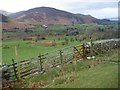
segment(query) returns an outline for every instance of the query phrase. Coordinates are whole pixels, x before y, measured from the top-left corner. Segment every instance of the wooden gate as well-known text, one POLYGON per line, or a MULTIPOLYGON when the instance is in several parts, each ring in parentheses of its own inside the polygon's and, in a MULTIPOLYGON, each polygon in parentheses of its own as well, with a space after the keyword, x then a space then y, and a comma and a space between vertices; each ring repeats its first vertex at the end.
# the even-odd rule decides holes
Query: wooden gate
POLYGON ((84 58, 85 58, 85 48, 84 44, 80 44, 82 45, 76 46, 74 48, 74 59, 79 60, 77 59, 84 58))

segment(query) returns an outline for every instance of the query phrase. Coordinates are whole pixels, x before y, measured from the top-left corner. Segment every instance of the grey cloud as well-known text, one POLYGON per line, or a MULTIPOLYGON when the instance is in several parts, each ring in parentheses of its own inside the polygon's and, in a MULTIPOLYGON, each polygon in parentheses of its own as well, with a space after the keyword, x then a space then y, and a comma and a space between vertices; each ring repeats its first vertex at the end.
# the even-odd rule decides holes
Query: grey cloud
POLYGON ((98 18, 114 17, 117 17, 118 13, 117 15, 118 2, 75 2, 71 3, 67 3, 64 7, 64 5, 61 7, 65 9, 62 9, 73 13, 79 13, 84 14, 86 14, 84 15, 89 14, 98 18))
POLYGON ((118 3, 116 2, 81 2, 77 3, 79 2, 75 2, 73 3, 69 3, 64 7, 67 8, 69 10, 74 11, 75 9, 80 11, 80 10, 84 11, 82 10, 93 10, 107 8, 117 8, 118 7, 118 3))
POLYGON ((114 8, 118 7, 118 3, 114 2, 101 2, 99 3, 93 3, 87 6, 87 8, 92 9, 97 9, 110 8, 114 8))

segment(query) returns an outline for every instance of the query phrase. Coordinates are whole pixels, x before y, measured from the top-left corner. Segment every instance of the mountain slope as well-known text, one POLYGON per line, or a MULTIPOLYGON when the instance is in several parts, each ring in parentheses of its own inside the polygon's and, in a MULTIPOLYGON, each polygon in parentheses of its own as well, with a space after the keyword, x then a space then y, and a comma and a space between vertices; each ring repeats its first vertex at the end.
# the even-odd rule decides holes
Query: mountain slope
POLYGON ((0 25, 0 28, 4 29, 9 30, 16 28, 30 28, 34 27, 24 22, 21 22, 15 19, 11 19, 11 18, 6 16, 2 14, 0 14, 1 18, 0 16, 0 23, 2 24, 2 28, 0 25))
POLYGON ((60 10, 54 8, 44 7, 37 7, 39 8, 28 9, 30 10, 18 12, 10 15, 10 17, 14 18, 21 21, 31 24, 39 23, 42 24, 65 24, 80 23, 93 23, 99 20, 89 15, 75 14, 68 12, 60 10))
POLYGON ((0 13, 6 16, 11 15, 9 14, 13 14, 12 13, 2 10, 0 10, 0 13))
POLYGON ((6 16, 0 13, 0 22, 8 22, 9 20, 10 19, 6 16))

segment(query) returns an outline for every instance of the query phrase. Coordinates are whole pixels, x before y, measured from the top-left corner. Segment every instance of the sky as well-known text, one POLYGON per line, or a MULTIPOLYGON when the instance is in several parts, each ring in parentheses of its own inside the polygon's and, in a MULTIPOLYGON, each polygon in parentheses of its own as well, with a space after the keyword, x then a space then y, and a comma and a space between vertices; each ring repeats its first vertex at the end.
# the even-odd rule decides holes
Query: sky
POLYGON ((88 15, 88 14, 100 19, 109 18, 119 17, 118 16, 118 4, 119 0, 1 0, 0 3, 0 10, 4 10, 8 12, 17 12, 30 9, 32 8, 45 6, 46 7, 51 7, 62 10, 66 11, 77 14, 76 13, 88 15))

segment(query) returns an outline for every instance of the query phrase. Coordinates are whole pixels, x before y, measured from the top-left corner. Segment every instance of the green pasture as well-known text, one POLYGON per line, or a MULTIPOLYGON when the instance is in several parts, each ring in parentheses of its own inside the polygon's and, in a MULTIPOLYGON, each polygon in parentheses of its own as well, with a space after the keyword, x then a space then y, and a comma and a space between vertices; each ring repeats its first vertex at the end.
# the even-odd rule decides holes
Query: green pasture
MULTIPOLYGON (((112 52, 103 55, 99 55, 95 56, 96 58, 101 59, 112 60, 105 63, 98 64, 98 65, 92 68, 89 68, 87 64, 85 62, 81 61, 80 61, 75 64, 72 63, 66 64, 62 66, 54 68, 43 74, 38 74, 31 78, 27 78, 19 83, 15 83, 17 84, 13 87, 21 88, 25 87, 30 88, 35 84, 37 88, 83 88, 117 88, 118 86, 118 52, 115 50, 110 51, 112 52)), ((2 57, 2 63, 5 64, 5 63, 10 64, 12 59, 15 59, 15 46, 17 46, 19 61, 27 59, 38 56, 40 54, 42 54, 56 50, 60 50, 61 49, 69 46, 78 45, 82 42, 86 42, 90 41, 89 37, 87 36, 92 32, 88 32, 93 30, 94 32, 94 29, 97 30, 96 28, 100 27, 105 29, 114 25, 109 25, 87 24, 77 24, 73 25, 66 25, 68 26, 62 25, 52 25, 47 29, 54 30, 64 30, 67 28, 77 28, 77 30, 81 30, 80 34, 77 36, 72 36, 58 35, 58 36, 54 34, 53 35, 49 35, 49 34, 44 37, 47 39, 43 40, 38 40, 37 42, 50 41, 54 41, 58 43, 60 43, 55 46, 45 46, 41 44, 34 44, 36 42, 34 40, 28 40, 24 41, 23 38, 23 37, 16 36, 20 34, 21 34, 22 36, 23 32, 19 33, 18 31, 17 34, 13 32, 5 32, 3 35, 7 37, 8 36, 12 36, 8 39, 6 39, 2 41, 2 47, 0 44, 0 49, 2 49, 2 53, 0 57, 2 57), (65 39, 66 37, 69 41, 71 38, 75 39, 74 40, 73 42, 70 41, 65 45, 60 44, 65 41, 65 39), (79 38, 83 36, 87 37, 83 40, 75 40, 76 39, 74 38, 79 38), (89 34, 84 34, 87 33, 89 34), (33 42, 34 42, 34 43, 30 43, 33 42)), ((40 26, 42 25, 34 25, 37 26, 33 29, 37 31, 36 32, 30 33, 25 33, 23 34, 28 34, 34 36, 42 32, 39 31, 45 30, 40 26)), ((96 33, 95 36, 96 37, 103 32, 96 33)), ((117 31, 117 26, 115 26, 114 27, 117 31)))
MULTIPOLYGON (((82 24, 66 25, 50 25, 48 26, 48 30, 58 31, 62 30, 66 30, 66 28, 77 28, 75 29, 80 30, 80 34, 77 36, 65 36, 63 32, 61 34, 63 35, 57 35, 53 33, 57 33, 56 32, 52 32, 53 35, 47 34, 49 35, 45 35, 46 41, 52 41, 50 40, 54 41, 55 39, 55 42, 60 43, 65 41, 65 38, 69 39, 69 43, 67 45, 63 45, 59 44, 55 46, 47 46, 49 47, 39 44, 34 44, 28 43, 32 41, 24 41, 23 42, 23 38, 26 36, 33 36, 40 35, 42 30, 44 30, 41 26, 40 24, 36 24, 34 29, 32 30, 36 31, 31 33, 29 32, 30 33, 25 33, 24 30, 19 30, 16 32, 4 32, 2 36, 6 38, 2 41, 2 60, 3 64, 6 63, 11 63, 11 59, 15 59, 15 46, 18 46, 19 44, 18 50, 19 60, 27 59, 32 57, 39 56, 37 55, 52 51, 69 46, 73 45, 77 45, 81 43, 82 42, 86 42, 90 41, 89 37, 90 31, 94 30, 94 29, 98 30, 96 28, 100 27, 105 29, 105 28, 109 27, 113 27, 117 29, 117 25, 108 25, 96 24, 92 23, 90 24, 82 24), (70 39, 73 38, 74 40, 73 42, 70 42, 70 39), (76 40, 75 42, 75 38, 79 39, 77 42, 76 40), (84 41, 82 38, 84 38, 85 37, 84 41), (81 42, 80 40, 81 38, 81 42), (10 38, 7 38, 8 37, 10 38)), ((103 34, 103 32, 96 32, 98 33, 93 33, 92 37, 94 37, 91 39, 95 40, 95 38, 103 34)), ((39 42, 43 41, 41 40, 39 41, 37 42, 39 42)), ((34 42, 33 40, 32 43, 33 42, 34 42)))
POLYGON ((37 42, 50 41, 56 40, 55 41, 60 44, 58 44, 55 46, 47 46, 39 44, 33 44, 29 42, 36 42, 34 41, 24 41, 20 39, 8 40, 3 41, 2 46, 2 61, 3 65, 5 63, 9 63, 7 64, 11 63, 11 60, 16 58, 15 55, 15 46, 18 46, 18 52, 19 60, 23 60, 31 58, 40 55, 38 54, 43 54, 51 51, 58 50, 61 48, 64 48, 68 46, 76 45, 80 44, 80 41, 68 42, 68 44, 64 45, 63 45, 60 43, 64 41, 64 38, 69 38, 67 39, 71 38, 70 36, 66 37, 67 36, 49 36, 45 39, 47 40, 41 40, 37 42), (60 40, 57 39, 60 38, 60 40))
MULTIPOLYGON (((73 24, 67 25, 59 25, 61 24, 55 25, 48 25, 48 30, 64 30, 68 28, 76 28, 78 30, 84 30, 82 31, 87 30, 94 29, 99 27, 104 29, 110 27, 108 28, 113 28, 118 29, 118 28, 117 24, 110 24, 106 25, 94 23, 89 23, 91 24, 75 24, 71 25, 73 24)), ((34 26, 36 27, 33 29, 39 31, 40 29, 40 31, 45 29, 41 27, 41 24, 35 24, 34 26)))
MULTIPOLYGON (((65 64, 62 66, 54 68, 48 71, 43 74, 38 74, 33 76, 35 77, 28 78, 24 80, 20 83, 17 84, 13 87, 22 88, 117 88, 118 86, 118 63, 117 54, 117 50, 112 50, 111 53, 107 54, 108 57, 106 57, 106 54, 103 55, 104 59, 109 59, 105 61, 105 63, 103 62, 99 64, 98 63, 95 67, 89 68, 88 66, 84 61, 80 61, 75 64, 71 63, 67 64, 67 65, 65 64)), ((101 57, 97 57, 98 59, 101 57)), ((94 63, 94 60, 93 61, 94 63)))

